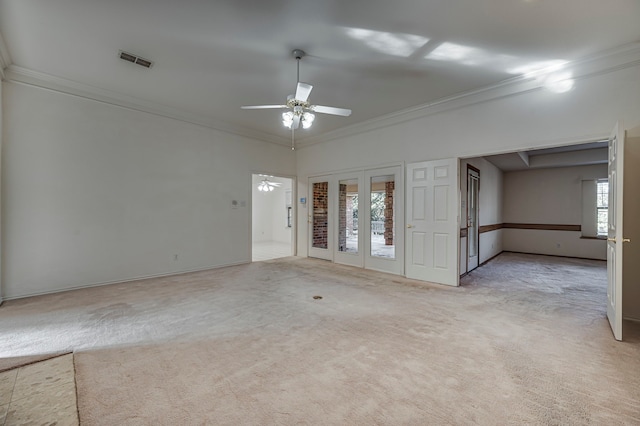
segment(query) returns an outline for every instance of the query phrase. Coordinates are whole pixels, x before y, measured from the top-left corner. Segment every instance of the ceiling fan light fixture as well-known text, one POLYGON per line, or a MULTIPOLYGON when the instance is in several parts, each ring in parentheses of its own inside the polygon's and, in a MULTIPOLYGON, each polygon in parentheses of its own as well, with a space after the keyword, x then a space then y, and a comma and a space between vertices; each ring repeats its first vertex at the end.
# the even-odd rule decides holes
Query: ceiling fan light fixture
POLYGON ((274 191, 275 188, 280 185, 280 183, 274 182, 272 182, 265 178, 258 184, 257 189, 262 192, 269 192, 274 191))
POLYGON ((304 129, 307 129, 311 127, 315 118, 314 114, 309 112, 305 112, 302 116, 301 119, 302 125, 304 129))
POLYGON ((291 129, 293 122, 293 116, 294 116, 293 112, 289 111, 282 113, 282 121, 284 126, 290 129, 291 129))

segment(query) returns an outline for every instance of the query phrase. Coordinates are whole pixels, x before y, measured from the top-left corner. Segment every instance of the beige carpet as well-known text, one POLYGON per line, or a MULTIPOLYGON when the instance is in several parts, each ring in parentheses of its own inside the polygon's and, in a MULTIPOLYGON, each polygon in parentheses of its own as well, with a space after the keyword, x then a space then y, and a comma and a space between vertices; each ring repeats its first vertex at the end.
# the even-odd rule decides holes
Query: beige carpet
POLYGON ((4 352, 30 353, 74 348, 79 413, 82 424, 607 424, 640 424, 640 332, 629 325, 625 343, 614 342, 605 317, 606 275, 605 263, 506 253, 464 278, 462 288, 448 288, 309 259, 289 258, 210 271, 7 302, 0 311, 0 323, 10 325, 0 331, 4 352))

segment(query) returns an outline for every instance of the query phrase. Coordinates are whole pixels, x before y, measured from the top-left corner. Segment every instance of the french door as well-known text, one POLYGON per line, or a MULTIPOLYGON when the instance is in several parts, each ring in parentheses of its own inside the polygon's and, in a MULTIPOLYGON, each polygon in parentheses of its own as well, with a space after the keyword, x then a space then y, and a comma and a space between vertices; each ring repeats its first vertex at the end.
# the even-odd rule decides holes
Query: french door
POLYGON ((363 185, 363 172, 354 172, 334 176, 336 183, 336 189, 334 197, 334 210, 336 219, 334 235, 335 233, 334 262, 354 266, 362 267, 364 258, 363 243, 365 232, 365 226, 361 219, 362 218, 361 209, 364 192, 363 185))
POLYGON ((330 195, 332 190, 332 180, 330 176, 309 178, 309 203, 310 203, 308 220, 309 224, 309 256, 329 260, 333 260, 333 233, 329 231, 332 224, 331 203, 330 195))
POLYGON ((363 217, 366 230, 364 264, 365 268, 402 275, 404 271, 404 210, 403 171, 401 167, 392 167, 365 171, 365 194, 364 213, 363 217))
POLYGON ((309 216, 309 256, 330 260, 338 263, 397 274, 404 274, 404 222, 403 171, 401 166, 358 171, 311 178, 309 184, 310 211, 309 216))

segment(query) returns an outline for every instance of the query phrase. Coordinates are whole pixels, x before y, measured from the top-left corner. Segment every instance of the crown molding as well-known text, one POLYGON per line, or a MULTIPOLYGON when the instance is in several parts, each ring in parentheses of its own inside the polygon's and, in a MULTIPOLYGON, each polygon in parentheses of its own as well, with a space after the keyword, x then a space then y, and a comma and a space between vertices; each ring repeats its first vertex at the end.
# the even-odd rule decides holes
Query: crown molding
POLYGON ((0 80, 5 80, 5 69, 9 67, 12 63, 11 57, 3 37, 0 32, 0 80))
POLYGON ((7 81, 34 86, 117 106, 148 113, 189 123, 232 134, 289 147, 290 141, 286 138, 239 126, 220 120, 183 111, 179 109, 143 100, 111 91, 31 70, 11 64, 4 72, 7 81))
MULTIPOLYGON (((334 130, 320 135, 308 137, 297 141, 298 149, 303 149, 315 144, 348 137, 373 131, 447 111, 459 109, 473 105, 543 89, 544 85, 540 78, 545 73, 537 73, 536 77, 524 75, 510 78, 489 86, 439 99, 435 101, 381 116, 376 118, 334 130)), ((573 80, 582 80, 592 77, 640 65, 640 42, 633 42, 570 62, 563 70, 573 71, 573 80)))
MULTIPOLYGON (((136 98, 13 65, 4 41, 0 34, 0 79, 30 85, 169 118, 202 126, 227 133, 284 146, 290 147, 290 140, 280 136, 236 125, 210 117, 189 113, 179 109, 146 101, 136 98)), ((543 89, 539 73, 536 77, 526 76, 517 76, 480 89, 464 92, 428 103, 381 116, 373 119, 347 126, 325 133, 296 140, 296 149, 302 149, 316 144, 372 131, 444 112, 543 89)), ((640 65, 640 42, 634 42, 579 59, 568 64, 565 69, 573 72, 573 80, 580 80, 640 65)))

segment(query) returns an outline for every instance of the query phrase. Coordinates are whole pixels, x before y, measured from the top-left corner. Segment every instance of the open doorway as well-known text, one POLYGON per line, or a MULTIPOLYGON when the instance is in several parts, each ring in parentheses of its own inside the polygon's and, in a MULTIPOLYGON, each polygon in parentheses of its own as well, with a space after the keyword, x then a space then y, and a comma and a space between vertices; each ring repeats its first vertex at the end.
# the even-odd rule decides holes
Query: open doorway
POLYGON ((292 198, 293 179, 263 174, 252 174, 252 261, 260 261, 284 257, 293 255, 294 216, 292 198))

